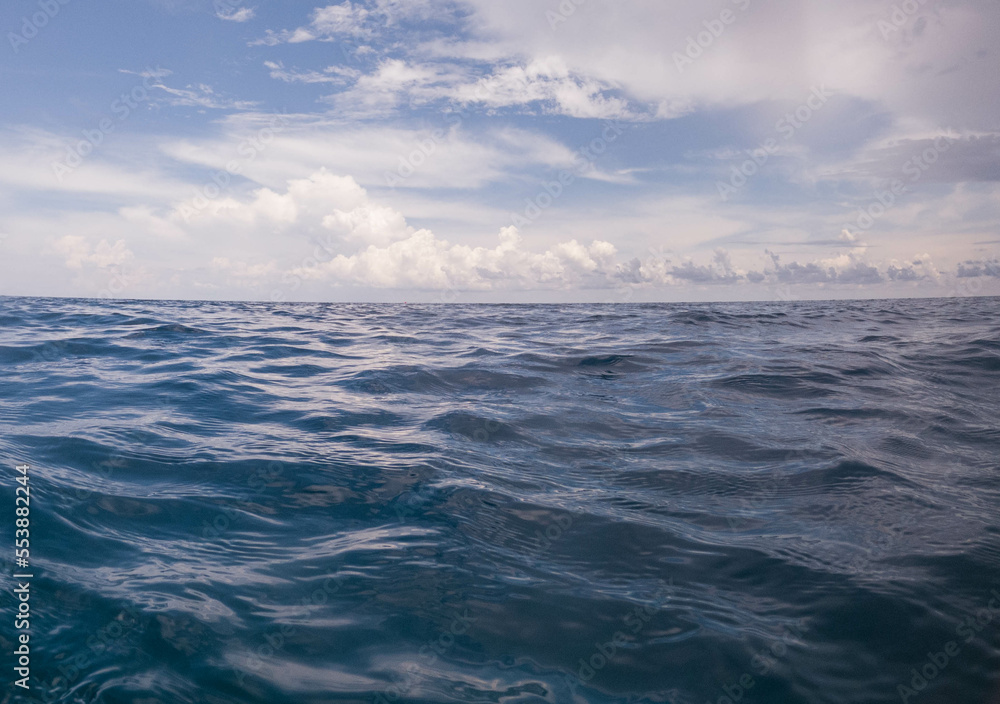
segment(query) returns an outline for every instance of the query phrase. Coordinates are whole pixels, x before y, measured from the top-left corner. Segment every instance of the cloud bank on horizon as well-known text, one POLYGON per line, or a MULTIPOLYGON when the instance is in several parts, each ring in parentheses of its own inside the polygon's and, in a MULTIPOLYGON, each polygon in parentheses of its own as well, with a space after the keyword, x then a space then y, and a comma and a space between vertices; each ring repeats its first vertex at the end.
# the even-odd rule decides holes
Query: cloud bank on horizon
POLYGON ((98 7, 66 0, 12 0, 0 14, 7 39, 0 58, 6 99, 0 107, 0 294, 132 298, 292 300, 557 301, 722 300, 1000 294, 1000 8, 994 0, 800 0, 791 7, 776 0, 356 0, 326 5, 228 0, 113 0, 98 7))

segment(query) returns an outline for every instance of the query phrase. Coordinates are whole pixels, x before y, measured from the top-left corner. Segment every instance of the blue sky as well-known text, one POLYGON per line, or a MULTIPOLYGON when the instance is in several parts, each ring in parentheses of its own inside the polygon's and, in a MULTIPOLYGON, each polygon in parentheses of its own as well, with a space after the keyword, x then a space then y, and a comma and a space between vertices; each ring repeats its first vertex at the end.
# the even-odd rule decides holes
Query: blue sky
POLYGON ((787 2, 760 0, 369 0, 332 4, 223 0, 9 0, 0 13, 5 40, 0 50, 0 294, 92 297, 284 300, 551 301, 733 300, 1000 294, 1000 9, 994 0, 787 2))

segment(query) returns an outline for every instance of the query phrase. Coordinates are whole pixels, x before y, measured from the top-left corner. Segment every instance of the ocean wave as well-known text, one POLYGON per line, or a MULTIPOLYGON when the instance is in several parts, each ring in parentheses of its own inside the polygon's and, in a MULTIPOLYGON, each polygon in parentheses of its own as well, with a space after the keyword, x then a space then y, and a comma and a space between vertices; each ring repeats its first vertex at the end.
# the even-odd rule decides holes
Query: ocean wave
POLYGON ((966 643, 956 628, 983 613, 999 584, 1000 310, 995 299, 687 305, 467 306, 112 302, 3 298, 0 303, 0 362, 3 366, 0 449, 12 461, 32 464, 33 678, 42 701, 239 704, 297 702, 663 702, 695 704, 733 699, 775 702, 893 702, 928 656, 956 639, 963 649, 928 687, 927 700, 986 701, 999 674, 1000 613, 966 643))

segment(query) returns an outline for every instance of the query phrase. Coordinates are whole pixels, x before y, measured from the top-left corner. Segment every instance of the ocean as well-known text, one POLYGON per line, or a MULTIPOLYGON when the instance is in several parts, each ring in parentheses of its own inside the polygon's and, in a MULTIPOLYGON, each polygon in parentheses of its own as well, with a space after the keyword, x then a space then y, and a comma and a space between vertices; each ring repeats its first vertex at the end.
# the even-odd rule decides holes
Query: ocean
POLYGON ((1000 299, 632 305, 419 305, 160 302, 1 298, 0 303, 0 454, 4 459, 4 627, 0 635, 6 702, 273 704, 448 702, 517 703, 826 704, 997 704, 1000 690, 1000 299), (21 635, 29 635, 27 682, 17 673, 21 635), (15 538, 31 541, 23 563, 15 564, 15 538))

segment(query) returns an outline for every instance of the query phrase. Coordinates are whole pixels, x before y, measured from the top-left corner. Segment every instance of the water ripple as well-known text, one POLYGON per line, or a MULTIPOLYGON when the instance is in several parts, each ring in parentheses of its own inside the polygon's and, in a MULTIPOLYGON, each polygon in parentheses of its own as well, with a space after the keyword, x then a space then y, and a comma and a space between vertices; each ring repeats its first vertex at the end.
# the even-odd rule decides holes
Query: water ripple
POLYGON ((2 298, 0 302, 0 362, 3 366, 0 446, 8 458, 33 464, 33 686, 43 701, 133 703, 658 702, 895 702, 934 655, 954 640, 961 652, 930 679, 919 701, 993 702, 1000 673, 1000 568, 1000 465, 1000 308, 996 299, 923 301, 598 306, 424 306, 87 301, 2 298))

